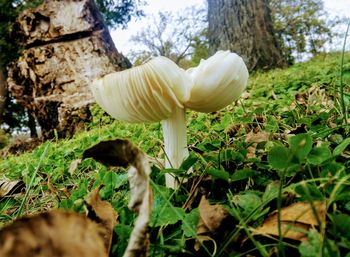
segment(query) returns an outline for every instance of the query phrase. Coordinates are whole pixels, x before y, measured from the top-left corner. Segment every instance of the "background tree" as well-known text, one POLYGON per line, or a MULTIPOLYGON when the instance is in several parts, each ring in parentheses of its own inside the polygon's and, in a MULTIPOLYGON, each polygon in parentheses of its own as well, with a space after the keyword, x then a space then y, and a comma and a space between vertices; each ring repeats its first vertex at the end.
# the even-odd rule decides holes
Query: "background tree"
POLYGON ((141 63, 152 56, 165 56, 171 59, 176 63, 186 67, 198 63, 201 58, 207 58, 208 52, 206 9, 193 7, 182 11, 174 15, 168 12, 159 12, 156 16, 152 16, 146 23, 142 30, 130 39, 142 49, 131 53, 132 58, 136 64, 141 63))
POLYGON ((250 70, 257 69, 267 69, 275 67, 281 67, 287 64, 281 50, 280 41, 276 39, 268 0, 208 0, 208 16, 209 28, 208 32, 210 53, 212 54, 218 50, 230 50, 237 53, 242 56, 250 70))
POLYGON ((0 72, 0 124, 2 124, 2 128, 9 132, 16 128, 30 127, 32 131, 32 135, 35 136, 35 123, 33 117, 24 113, 26 113, 23 107, 15 102, 7 91, 6 76, 7 73, 6 66, 17 57, 20 51, 20 47, 10 36, 11 27, 17 16, 20 12, 27 8, 36 6, 42 3, 42 0, 21 1, 17 0, 1 0, 0 3, 0 72), (34 131, 33 128, 33 121, 34 123, 34 131))
MULTIPOLYGON (((21 105, 16 104, 15 100, 9 94, 6 89, 6 74, 7 76, 6 66, 12 61, 17 58, 21 50, 21 48, 14 39, 10 37, 12 24, 14 23, 19 13, 28 8, 37 6, 43 2, 43 0, 0 0, 0 83, 0 124, 7 132, 11 132, 14 130, 22 130, 29 127, 32 135, 35 135, 35 119, 27 113, 21 105)), ((109 26, 114 27, 119 25, 125 27, 132 17, 142 15, 141 7, 145 4, 144 1, 138 0, 120 0, 116 1, 104 0, 95 0, 98 7, 102 14, 106 22, 109 26)))
POLYGON ((139 17, 145 15, 141 9, 146 3, 142 0, 112 0, 114 1, 108 0, 95 0, 97 6, 103 17, 105 21, 107 26, 112 28, 113 27, 121 26, 126 27, 128 23, 132 17, 139 17))
POLYGON ((341 21, 337 18, 332 22, 327 19, 327 13, 324 9, 323 0, 270 0, 270 4, 273 18, 275 31, 278 39, 282 40, 281 44, 284 55, 287 56, 289 63, 293 63, 296 55, 299 60, 307 53, 314 55, 320 52, 327 41, 330 43, 335 35, 331 28, 341 21))

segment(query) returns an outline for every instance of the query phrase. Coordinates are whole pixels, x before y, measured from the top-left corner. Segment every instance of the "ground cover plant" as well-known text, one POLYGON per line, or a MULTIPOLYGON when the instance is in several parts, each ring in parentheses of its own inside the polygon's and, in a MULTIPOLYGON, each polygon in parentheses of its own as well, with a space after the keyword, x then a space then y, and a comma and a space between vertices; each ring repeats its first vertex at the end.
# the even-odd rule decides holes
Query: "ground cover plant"
POLYGON ((99 185, 104 185, 100 192, 101 198, 111 203, 119 216, 112 248, 111 256, 123 256, 136 216, 127 206, 130 196, 126 171, 121 168, 108 168, 90 158, 81 160, 84 151, 99 142, 117 138, 127 138, 135 144, 152 158, 151 186, 153 191, 153 203, 149 234, 150 245, 149 256, 337 256, 350 256, 350 235, 348 229, 350 224, 350 142, 348 117, 350 96, 350 53, 345 53, 341 73, 340 68, 341 53, 320 55, 305 63, 299 63, 287 69, 251 74, 247 91, 237 103, 219 112, 205 114, 188 112, 188 139, 190 155, 178 169, 163 169, 162 133, 160 124, 128 124, 114 121, 103 113, 97 106, 92 107, 94 118, 88 130, 76 135, 71 140, 56 140, 44 143, 31 152, 16 156, 8 156, 0 162, 0 173, 3 178, 23 181, 16 192, 6 192, 0 201, 0 221, 3 225, 20 216, 39 212, 54 208, 68 209, 84 213, 84 198, 99 185), (177 190, 165 188, 164 173, 180 174, 181 179, 189 169, 193 170, 177 190))

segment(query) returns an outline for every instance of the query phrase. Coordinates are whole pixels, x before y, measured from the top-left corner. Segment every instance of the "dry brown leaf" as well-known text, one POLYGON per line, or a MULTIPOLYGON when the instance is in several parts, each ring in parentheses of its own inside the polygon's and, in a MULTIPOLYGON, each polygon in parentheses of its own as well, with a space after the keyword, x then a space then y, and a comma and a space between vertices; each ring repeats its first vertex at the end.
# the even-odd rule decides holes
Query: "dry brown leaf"
POLYGON ((12 181, 5 179, 1 180, 0 181, 0 198, 5 197, 7 197, 21 192, 25 187, 25 186, 24 182, 20 180, 16 180, 12 181))
POLYGON ((87 216, 92 220, 102 226, 101 235, 104 241, 106 251, 107 255, 110 251, 112 240, 113 230, 116 224, 117 219, 118 215, 113 208, 110 203, 106 201, 102 201, 100 197, 99 192, 102 187, 100 186, 91 192, 87 197, 85 201, 88 209, 88 213, 87 216))
POLYGON ((210 205, 208 200, 203 195, 202 197, 198 208, 199 210, 199 215, 205 225, 211 233, 215 233, 217 230, 221 225, 224 219, 228 217, 229 213, 220 205, 216 204, 214 205, 210 205))
POLYGON ((194 247, 197 252, 203 243, 203 242, 208 241, 214 242, 213 243, 216 248, 216 243, 214 239, 208 235, 212 235, 216 233, 222 224, 224 219, 225 219, 230 215, 222 206, 217 204, 213 205, 210 205, 208 199, 204 196, 202 196, 200 203, 198 207, 199 213, 199 218, 197 226, 197 239, 194 247))
POLYGON ((129 208, 133 210, 139 214, 135 222, 134 228, 131 234, 127 248, 123 256, 126 257, 140 257, 147 256, 149 247, 148 232, 148 226, 150 218, 152 203, 152 193, 149 184, 149 176, 151 171, 148 158, 142 151, 127 140, 115 139, 117 140, 105 141, 100 143, 84 151, 83 157, 86 158, 91 157, 105 165, 126 167, 131 166, 128 170, 128 177, 130 185, 131 194, 131 198, 129 202, 129 208))
POLYGON ((246 139, 245 141, 246 143, 251 144, 247 149, 247 157, 249 158, 253 158, 256 156, 255 154, 258 143, 264 142, 269 140, 269 133, 263 131, 256 133, 255 133, 252 131, 246 135, 246 139))
POLYGON ((101 227, 84 216, 75 213, 56 210, 47 213, 43 213, 30 217, 22 218, 5 227, 0 230, 0 257, 7 257, 73 257, 82 256, 87 257, 107 257, 104 242, 100 235, 101 233, 101 227))
POLYGON ((324 202, 318 201, 313 201, 312 203, 315 209, 317 215, 316 217, 315 214, 311 207, 310 202, 298 202, 281 209, 281 220, 286 221, 294 222, 294 221, 314 226, 319 225, 317 220, 317 216, 320 222, 324 222, 326 217, 326 205, 324 202))
POLYGON ((72 161, 69 168, 68 173, 71 175, 73 175, 76 170, 77 169, 79 164, 80 164, 82 160, 80 159, 76 159, 72 161))
MULTIPOLYGON (((283 238, 294 239, 292 240, 302 241, 307 239, 307 233, 310 228, 310 226, 306 224, 300 223, 296 223, 285 221, 281 221, 281 233, 283 237, 283 238)), ((254 229, 253 235, 267 235, 278 236, 279 234, 278 227, 278 223, 277 219, 273 219, 269 220, 266 220, 263 225, 255 230, 254 229)))
MULTIPOLYGON (((307 239, 306 233, 313 227, 319 225, 318 219, 321 223, 325 221, 326 215, 326 206, 324 202, 318 201, 312 202, 316 213, 314 212, 311 206, 310 202, 298 202, 286 207, 281 209, 281 230, 283 237, 299 241, 307 239)), ((268 235, 277 236, 279 235, 278 228, 278 219, 277 212, 266 219, 262 225, 253 231, 253 235, 268 235)))

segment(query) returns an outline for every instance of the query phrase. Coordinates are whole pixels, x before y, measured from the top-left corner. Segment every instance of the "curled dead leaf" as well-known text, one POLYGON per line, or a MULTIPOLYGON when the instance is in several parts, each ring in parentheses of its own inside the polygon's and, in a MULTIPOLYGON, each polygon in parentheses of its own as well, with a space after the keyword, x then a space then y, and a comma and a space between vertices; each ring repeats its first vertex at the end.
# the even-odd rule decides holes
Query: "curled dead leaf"
MULTIPOLYGON (((321 223, 325 222, 326 214, 326 204, 320 201, 315 201, 311 203, 309 202, 298 202, 286 207, 282 208, 280 216, 281 218, 281 232, 284 238, 286 238, 301 241, 306 239, 308 231, 315 226, 317 226, 321 223)), ((278 216, 276 212, 270 216, 266 219, 262 225, 253 231, 253 235, 264 235, 279 236, 278 227, 278 216)))
POLYGON ((223 222, 229 215, 229 214, 222 206, 217 204, 211 206, 207 198, 203 195, 198 208, 199 212, 199 218, 197 226, 197 241, 195 245, 195 249, 197 252, 200 248, 204 241, 209 241, 213 242, 213 243, 216 248, 216 243, 214 239, 208 235, 213 235, 218 232, 218 229, 222 226, 223 222))
POLYGON ((88 158, 92 158, 101 163, 107 166, 123 167, 126 168, 130 165, 134 165, 135 161, 138 159, 138 155, 144 153, 140 150, 129 141, 127 140, 117 139, 115 140, 110 140, 101 142, 84 151, 83 155, 83 159, 88 158))
POLYGON ((87 158, 90 157, 108 166, 121 166, 125 168, 131 166, 128 170, 128 177, 130 186, 131 196, 129 203, 129 208, 133 210, 139 214, 135 222, 134 228, 131 234, 127 248, 123 256, 126 257, 142 257, 147 255, 149 247, 148 232, 148 226, 150 218, 152 203, 152 193, 149 184, 149 176, 151 172, 148 158, 140 149, 135 146, 128 140, 116 139, 117 140, 104 141, 86 150, 83 154, 83 158, 87 158))
POLYGON ((7 197, 22 192, 22 191, 25 187, 25 186, 24 182, 20 180, 16 180, 12 181, 6 179, 2 179, 1 181, 0 179, 0 199, 3 197, 7 197))

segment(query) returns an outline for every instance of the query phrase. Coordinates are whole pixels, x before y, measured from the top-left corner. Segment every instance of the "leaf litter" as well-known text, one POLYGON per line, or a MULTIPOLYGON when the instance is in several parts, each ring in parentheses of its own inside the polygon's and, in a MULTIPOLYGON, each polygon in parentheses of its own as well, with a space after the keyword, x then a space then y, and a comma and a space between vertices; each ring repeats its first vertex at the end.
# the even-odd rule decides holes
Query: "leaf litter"
POLYGON ((90 204, 90 208, 96 213, 94 221, 83 215, 69 211, 57 210, 37 214, 33 216, 23 217, 6 226, 0 230, 0 256, 5 257, 26 257, 30 256, 41 257, 49 256, 54 257, 74 257, 78 256, 93 257, 105 257, 109 256, 109 252, 112 234, 107 232, 112 231, 116 221, 115 219, 117 215, 109 203, 100 199, 99 194, 100 186, 89 195, 87 200, 90 204))
POLYGON ((0 199, 4 197, 14 196, 16 194, 20 193, 25 189, 25 185, 23 181, 21 180, 13 180, 13 181, 6 179, 1 179, 0 182, 0 199))
MULTIPOLYGON (((285 207, 280 210, 280 215, 281 231, 283 238, 294 239, 292 240, 302 241, 307 240, 307 235, 308 231, 316 226, 320 226, 319 222, 320 223, 324 223, 326 218, 326 203, 319 201, 315 201, 311 202, 298 202, 285 207)), ((275 212, 265 219, 265 220, 261 226, 253 230, 253 235, 264 235, 279 236, 278 225, 278 214, 276 210, 275 212)))
POLYGON ((150 218, 152 203, 152 194, 149 183, 149 176, 151 172, 148 158, 142 151, 127 140, 115 139, 117 140, 104 141, 86 150, 83 154, 83 158, 88 158, 90 157, 108 166, 120 166, 125 168, 131 166, 128 170, 128 177, 130 186, 131 196, 129 203, 129 208, 139 214, 135 222, 134 228, 131 234, 127 248, 123 256, 126 257, 147 256, 149 247, 148 232, 148 226, 150 218))
MULTIPOLYGON (((87 217, 70 211, 55 210, 21 218, 0 230, 0 257, 15 257, 33 256, 37 257, 52 256, 73 257, 77 256, 94 257, 105 257, 109 256, 112 240, 113 232, 118 215, 114 210, 110 203, 101 199, 99 193, 102 185, 96 188, 86 197, 85 202, 88 211, 87 217)), ((131 166, 128 170, 128 177, 130 185, 131 197, 129 203, 129 208, 139 214, 130 237, 124 257, 141 256, 147 256, 149 247, 148 231, 152 202, 152 194, 149 183, 149 176, 151 172, 147 156, 139 149, 127 140, 118 139, 98 144, 86 150, 83 155, 84 158, 91 157, 105 164, 109 165, 126 167, 131 166)), ((17 186, 24 182, 19 181, 7 182, 2 182, 2 196, 8 195, 17 186)), ((81 161, 76 161, 71 166, 76 166, 81 161)), ((73 167, 72 171, 77 168, 73 167)))

